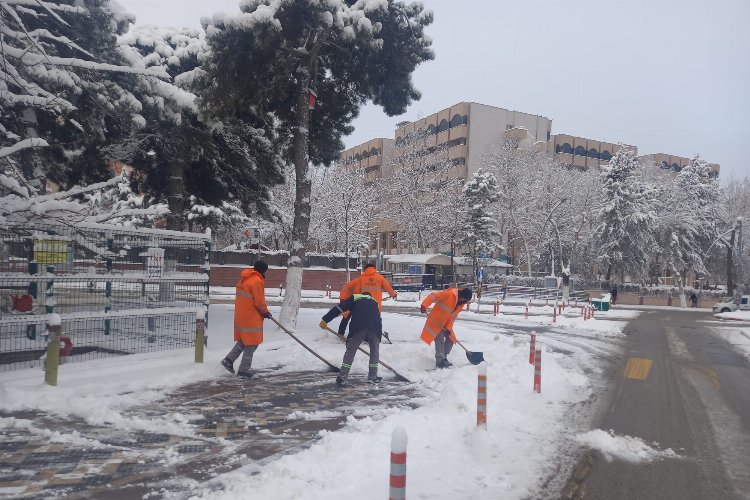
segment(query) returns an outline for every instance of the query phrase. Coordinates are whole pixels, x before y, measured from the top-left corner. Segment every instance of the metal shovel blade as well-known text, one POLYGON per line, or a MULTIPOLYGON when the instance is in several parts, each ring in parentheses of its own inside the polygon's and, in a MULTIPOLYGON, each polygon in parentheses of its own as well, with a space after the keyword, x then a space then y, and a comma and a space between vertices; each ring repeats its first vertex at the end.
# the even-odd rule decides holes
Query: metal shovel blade
POLYGON ((483 352, 478 352, 466 351, 466 355, 469 362, 474 365, 477 365, 485 361, 483 356, 483 352))

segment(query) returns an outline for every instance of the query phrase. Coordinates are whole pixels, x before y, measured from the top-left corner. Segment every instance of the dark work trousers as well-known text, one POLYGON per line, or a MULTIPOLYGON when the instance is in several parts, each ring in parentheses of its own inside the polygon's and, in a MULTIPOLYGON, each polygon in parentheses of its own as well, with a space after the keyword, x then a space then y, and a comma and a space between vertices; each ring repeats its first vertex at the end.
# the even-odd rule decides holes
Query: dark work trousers
POLYGON ((346 317, 342 317, 338 327, 338 331, 339 335, 346 337, 346 329, 350 320, 351 316, 352 315, 347 315, 346 317))
POLYGON ((356 332, 351 332, 346 344, 346 349, 339 375, 342 379, 346 380, 350 371, 357 349, 363 341, 367 341, 369 346, 370 356, 369 360, 368 381, 377 378, 378 368, 380 337, 379 333, 366 330, 361 330, 356 332))
POLYGON ((441 332, 436 336, 434 341, 435 345, 435 355, 436 363, 438 363, 442 360, 447 359, 447 357, 451 351, 453 346, 453 342, 449 339, 449 333, 445 330, 441 330, 441 332))
POLYGON ((234 346, 226 357, 228 359, 233 363, 242 353, 243 356, 238 369, 238 372, 246 373, 250 372, 254 351, 255 352, 259 345, 252 345, 244 346, 242 342, 238 341, 234 346))

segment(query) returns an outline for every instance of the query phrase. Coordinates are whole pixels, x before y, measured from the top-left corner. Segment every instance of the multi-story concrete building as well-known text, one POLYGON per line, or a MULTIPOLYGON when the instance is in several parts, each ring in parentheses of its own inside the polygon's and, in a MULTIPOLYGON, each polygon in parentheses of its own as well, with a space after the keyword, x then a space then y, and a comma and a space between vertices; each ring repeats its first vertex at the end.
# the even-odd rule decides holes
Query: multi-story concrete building
POLYGON ((396 127, 395 135, 396 155, 400 154, 398 149, 413 136, 421 137, 417 143, 410 142, 409 147, 426 150, 447 144, 452 165, 449 177, 466 179, 481 167, 483 157, 492 146, 500 143, 506 131, 516 128, 525 128, 535 141, 546 141, 550 139, 552 121, 547 117, 470 102, 462 102, 413 122, 402 122, 396 127))
POLYGON ((555 155, 557 159, 567 164, 583 168, 598 168, 599 166, 608 162, 614 154, 622 148, 633 149, 637 155, 637 146, 622 144, 616 144, 609 142, 573 136, 565 134, 556 134, 547 143, 547 152, 555 155))
POLYGON ((381 178, 383 174, 383 168, 393 156, 394 146, 394 140, 387 138, 376 138, 346 150, 342 152, 339 158, 339 162, 350 168, 364 171, 366 183, 381 178))
MULTIPOLYGON (((644 165, 655 165, 666 171, 670 171, 675 175, 681 171, 684 167, 690 163, 690 159, 689 158, 661 153, 657 153, 655 154, 644 155, 638 157, 639 162, 644 165)), ((718 177, 720 170, 720 164, 709 163, 709 167, 712 169, 714 177, 718 177)))

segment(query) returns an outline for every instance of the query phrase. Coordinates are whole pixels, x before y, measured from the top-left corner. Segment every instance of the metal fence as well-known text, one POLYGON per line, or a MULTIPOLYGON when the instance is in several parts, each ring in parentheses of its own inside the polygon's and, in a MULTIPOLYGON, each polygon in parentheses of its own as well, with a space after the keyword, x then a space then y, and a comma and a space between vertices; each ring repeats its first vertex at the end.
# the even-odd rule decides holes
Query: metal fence
POLYGON ((62 321, 61 361, 68 362, 118 355, 191 346, 195 341, 196 312, 209 306, 210 235, 84 223, 73 226, 55 223, 0 230, 0 371, 41 365, 43 361, 48 318, 51 313, 60 314, 62 321))

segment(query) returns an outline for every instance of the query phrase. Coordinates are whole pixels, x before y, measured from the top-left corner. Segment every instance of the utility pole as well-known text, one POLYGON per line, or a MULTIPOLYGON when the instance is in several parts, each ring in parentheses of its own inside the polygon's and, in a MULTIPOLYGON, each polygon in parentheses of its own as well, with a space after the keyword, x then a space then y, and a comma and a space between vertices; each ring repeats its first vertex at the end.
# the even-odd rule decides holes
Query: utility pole
POLYGON ((737 271, 735 287, 735 302, 739 308, 744 288, 744 278, 742 272, 743 241, 742 236, 742 217, 738 217, 736 223, 738 241, 737 244, 737 254, 735 258, 736 259, 737 271))

